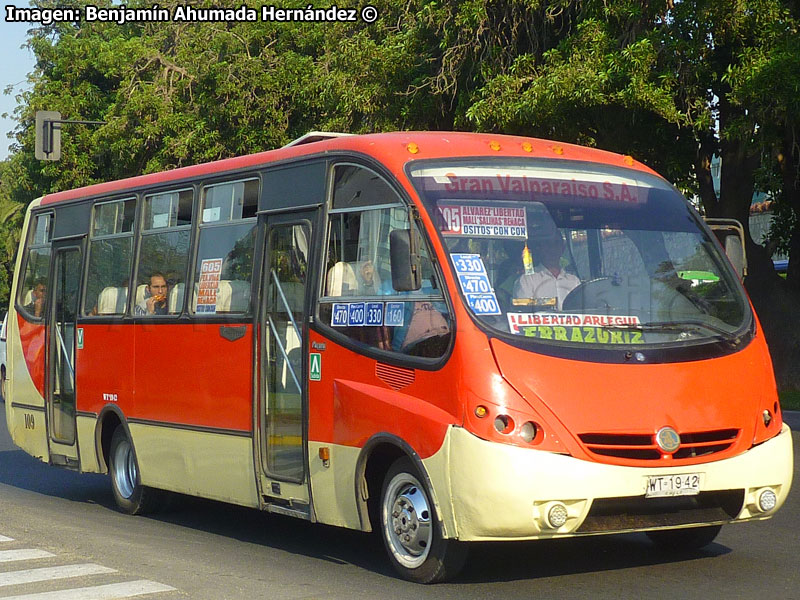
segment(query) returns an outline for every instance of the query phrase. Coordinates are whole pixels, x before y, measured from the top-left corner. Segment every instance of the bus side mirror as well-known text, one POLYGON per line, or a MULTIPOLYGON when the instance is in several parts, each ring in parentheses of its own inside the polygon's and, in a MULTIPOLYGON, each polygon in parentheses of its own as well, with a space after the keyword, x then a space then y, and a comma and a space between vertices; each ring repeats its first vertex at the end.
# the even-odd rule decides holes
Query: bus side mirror
POLYGON ((707 218, 706 223, 718 239, 741 281, 747 274, 747 263, 744 239, 744 230, 741 224, 737 221, 733 219, 725 219, 707 218))
POLYGON ((392 285, 395 291, 402 292, 419 290, 422 284, 421 261, 418 253, 419 241, 411 229, 398 229, 390 232, 389 238, 392 285))

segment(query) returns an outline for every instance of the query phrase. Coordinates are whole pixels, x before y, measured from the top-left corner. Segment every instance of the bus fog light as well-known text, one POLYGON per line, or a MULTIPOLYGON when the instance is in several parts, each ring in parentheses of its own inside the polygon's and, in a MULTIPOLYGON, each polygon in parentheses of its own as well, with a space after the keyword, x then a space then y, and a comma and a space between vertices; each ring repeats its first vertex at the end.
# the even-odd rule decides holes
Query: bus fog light
POLYGON ((547 512, 547 520, 550 527, 554 529, 557 529, 561 527, 566 523, 568 516, 568 512, 566 506, 559 502, 558 502, 551 505, 547 512))
POLYGON ((537 434, 538 429, 535 423, 529 421, 523 424, 520 428, 520 436, 525 442, 529 443, 533 441, 537 434))
POLYGON ((762 512, 767 512, 775 508, 777 501, 777 497, 774 491, 770 489, 766 489, 759 494, 758 501, 759 507, 762 512))

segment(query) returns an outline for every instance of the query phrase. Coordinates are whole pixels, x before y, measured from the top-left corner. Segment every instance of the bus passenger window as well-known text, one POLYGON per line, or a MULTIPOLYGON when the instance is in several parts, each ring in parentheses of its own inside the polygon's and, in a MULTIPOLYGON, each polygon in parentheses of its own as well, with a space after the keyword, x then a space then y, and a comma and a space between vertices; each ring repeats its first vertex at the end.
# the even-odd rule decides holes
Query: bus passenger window
POLYGON ((50 249, 52 214, 48 213, 32 217, 29 233, 25 272, 18 296, 18 304, 27 319, 32 320, 44 318, 44 314, 50 263, 50 249))
POLYGON ((399 292, 393 288, 389 247, 389 238, 392 231, 409 229, 408 209, 397 195, 380 176, 364 168, 347 165, 336 167, 333 206, 329 220, 326 272, 319 312, 322 322, 355 341, 381 350, 419 357, 438 358, 445 353, 451 338, 451 317, 442 293, 442 287, 435 273, 425 243, 419 250, 422 262, 423 283, 420 289, 412 292, 399 292))
POLYGON ((259 192, 259 179, 249 179, 206 186, 203 190, 200 212, 202 216, 200 226, 194 290, 192 297, 192 308, 195 314, 207 315, 245 313, 249 311, 256 225, 256 214, 259 192))
POLYGON ((189 254, 192 214, 193 191, 188 189, 145 195, 140 249, 133 303, 133 314, 139 316, 179 314, 182 310, 189 254))
POLYGON ((92 316, 99 315, 124 315, 127 304, 133 246, 133 227, 135 216, 135 198, 117 201, 96 203, 94 207, 88 254, 88 270, 83 314, 92 316))

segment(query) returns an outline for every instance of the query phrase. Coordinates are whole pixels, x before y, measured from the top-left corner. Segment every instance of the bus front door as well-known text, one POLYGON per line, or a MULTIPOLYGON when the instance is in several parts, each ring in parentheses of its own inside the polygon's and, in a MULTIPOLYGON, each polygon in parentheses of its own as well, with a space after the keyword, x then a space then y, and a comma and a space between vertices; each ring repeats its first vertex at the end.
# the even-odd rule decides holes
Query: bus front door
POLYGON ((262 360, 259 401, 261 484, 262 496, 269 509, 310 518, 308 482, 306 463, 306 428, 307 394, 305 361, 307 337, 307 288, 312 226, 316 211, 301 214, 295 213, 270 215, 267 220, 266 249, 263 263, 260 355, 262 360))
POLYGON ((81 247, 74 242, 55 243, 51 282, 50 311, 47 354, 48 360, 46 397, 51 463, 74 467, 79 466, 76 438, 76 405, 75 372, 76 347, 80 345, 77 336, 76 321, 78 309, 82 261, 81 247))

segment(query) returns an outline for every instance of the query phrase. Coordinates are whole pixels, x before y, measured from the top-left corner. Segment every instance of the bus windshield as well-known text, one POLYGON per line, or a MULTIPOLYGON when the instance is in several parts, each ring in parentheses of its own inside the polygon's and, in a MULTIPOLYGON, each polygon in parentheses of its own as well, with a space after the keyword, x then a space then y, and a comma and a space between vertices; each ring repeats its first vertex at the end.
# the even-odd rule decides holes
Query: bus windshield
POLYGON ((408 172, 443 240, 465 304, 479 321, 501 335, 561 346, 594 347, 649 345, 682 345, 729 340, 741 335, 750 322, 749 306, 732 268, 684 198, 664 180, 646 173, 594 164, 559 161, 474 159, 467 161, 430 161, 413 163, 408 172))

